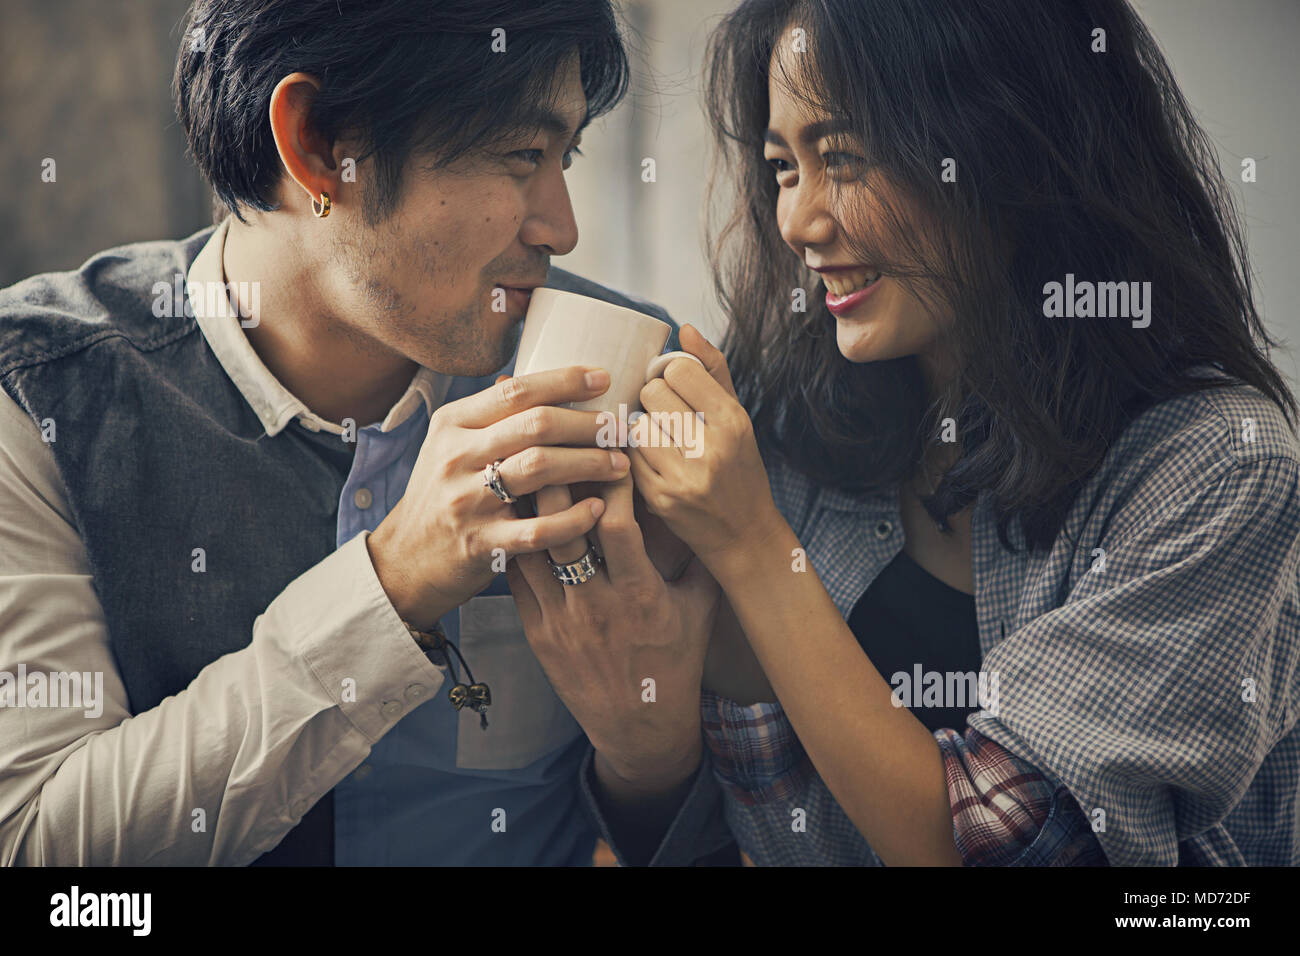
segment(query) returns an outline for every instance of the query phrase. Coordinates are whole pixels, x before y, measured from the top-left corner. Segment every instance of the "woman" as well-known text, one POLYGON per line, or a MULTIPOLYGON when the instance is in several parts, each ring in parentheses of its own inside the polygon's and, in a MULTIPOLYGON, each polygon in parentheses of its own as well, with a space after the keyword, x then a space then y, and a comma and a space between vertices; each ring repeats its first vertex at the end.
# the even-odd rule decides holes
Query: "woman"
POLYGON ((712 38, 708 78, 709 113, 738 186, 736 207, 716 246, 715 277, 730 320, 725 357, 688 326, 680 341, 709 368, 680 360, 642 393, 646 410, 703 414, 697 458, 649 434, 631 454, 633 479, 648 504, 719 581, 734 614, 723 614, 706 665, 705 725, 739 845, 757 864, 1294 864, 1300 860, 1295 797, 1300 780, 1297 669, 1300 664, 1300 455, 1293 400, 1270 361, 1235 213, 1209 147, 1146 29, 1123 0, 940 2, 922 0, 745 0, 712 38))

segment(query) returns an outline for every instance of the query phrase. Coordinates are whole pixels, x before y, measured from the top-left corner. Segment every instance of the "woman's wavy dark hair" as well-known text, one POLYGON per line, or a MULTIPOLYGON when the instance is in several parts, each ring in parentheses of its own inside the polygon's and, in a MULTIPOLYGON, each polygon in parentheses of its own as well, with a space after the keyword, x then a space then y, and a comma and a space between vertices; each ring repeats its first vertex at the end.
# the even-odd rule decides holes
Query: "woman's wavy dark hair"
POLYGON ((818 483, 859 495, 892 490, 914 473, 944 417, 954 417, 962 454, 924 504, 941 523, 991 488, 1001 544, 1011 550, 1007 528, 1017 514, 1029 549, 1049 548, 1078 492, 1127 423, 1149 404, 1208 386, 1188 370, 1206 363, 1269 396, 1295 428, 1296 403, 1267 354, 1273 346, 1255 307, 1242 229, 1212 148, 1183 98, 1153 37, 1123 0, 744 0, 710 38, 706 101, 719 146, 710 197, 729 168, 736 188, 734 211, 709 242, 716 286, 731 324, 723 348, 765 454, 779 454, 818 483), (954 317, 947 339, 961 369, 953 382, 930 401, 916 356, 854 364, 837 351, 834 319, 815 293, 817 277, 783 243, 774 217, 778 186, 762 152, 769 111, 769 62, 777 42, 792 44, 777 79, 808 105, 848 123, 872 171, 892 188, 872 191, 872 211, 845 228, 859 262, 876 265, 931 307, 954 317), (1084 281, 1151 281, 1150 326, 1135 329, 1127 319, 1045 319, 1044 285, 1069 273, 1084 281), (791 310, 794 290, 810 290, 807 313, 791 310), (945 159, 956 160, 956 182, 941 177, 945 159), (906 215, 891 194, 925 215, 906 215), (1092 52, 1101 29, 1106 52, 1092 52))

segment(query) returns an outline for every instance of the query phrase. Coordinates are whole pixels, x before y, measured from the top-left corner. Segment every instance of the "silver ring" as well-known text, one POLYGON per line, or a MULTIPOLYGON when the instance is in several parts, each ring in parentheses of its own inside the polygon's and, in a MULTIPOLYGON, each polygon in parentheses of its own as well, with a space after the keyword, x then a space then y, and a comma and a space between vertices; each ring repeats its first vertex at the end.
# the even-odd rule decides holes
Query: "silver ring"
POLYGON ((547 554, 547 561, 554 576, 562 583, 566 585, 575 585, 584 583, 596 575, 603 562, 603 558, 596 550, 594 546, 589 543, 586 551, 577 561, 564 564, 557 564, 547 554))
POLYGON ((484 484, 498 499, 507 504, 515 502, 517 498, 509 493, 502 481, 499 471, 499 466, 503 460, 496 461, 486 466, 483 474, 484 478, 484 484))

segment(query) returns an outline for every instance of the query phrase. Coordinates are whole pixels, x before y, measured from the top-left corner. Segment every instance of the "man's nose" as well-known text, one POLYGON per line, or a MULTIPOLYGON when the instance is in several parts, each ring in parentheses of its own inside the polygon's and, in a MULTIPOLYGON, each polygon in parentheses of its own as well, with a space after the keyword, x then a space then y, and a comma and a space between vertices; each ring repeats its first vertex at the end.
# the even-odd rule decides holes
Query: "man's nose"
POLYGON ((569 194, 562 171, 557 169, 537 183, 529 212, 521 228, 520 238, 526 245, 547 248, 552 255, 562 256, 573 251, 578 241, 578 230, 569 194))

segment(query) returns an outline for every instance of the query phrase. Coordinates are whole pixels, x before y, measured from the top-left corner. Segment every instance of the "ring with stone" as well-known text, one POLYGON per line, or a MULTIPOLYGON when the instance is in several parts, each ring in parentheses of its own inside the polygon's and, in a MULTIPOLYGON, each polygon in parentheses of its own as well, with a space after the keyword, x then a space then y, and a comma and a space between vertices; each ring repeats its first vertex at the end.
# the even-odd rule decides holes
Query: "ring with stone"
POLYGON ((485 486, 501 501, 508 504, 514 502, 518 499, 506 489, 500 476, 499 467, 503 460, 498 460, 487 465, 483 473, 485 486))

